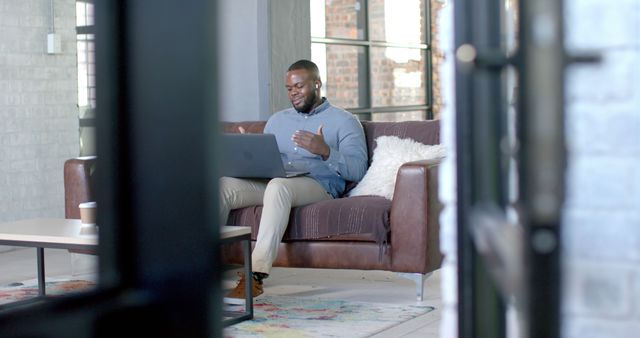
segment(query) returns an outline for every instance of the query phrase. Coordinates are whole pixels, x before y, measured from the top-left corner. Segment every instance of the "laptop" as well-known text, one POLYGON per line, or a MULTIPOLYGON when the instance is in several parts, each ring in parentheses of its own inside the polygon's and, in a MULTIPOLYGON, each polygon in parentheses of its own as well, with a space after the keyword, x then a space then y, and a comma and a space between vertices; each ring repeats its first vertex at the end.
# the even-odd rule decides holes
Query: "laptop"
POLYGON ((305 175, 309 173, 305 171, 289 171, 285 170, 276 140, 275 135, 271 134, 242 134, 226 133, 221 135, 221 145, 223 156, 220 165, 220 172, 222 176, 242 178, 260 178, 293 177, 305 175))

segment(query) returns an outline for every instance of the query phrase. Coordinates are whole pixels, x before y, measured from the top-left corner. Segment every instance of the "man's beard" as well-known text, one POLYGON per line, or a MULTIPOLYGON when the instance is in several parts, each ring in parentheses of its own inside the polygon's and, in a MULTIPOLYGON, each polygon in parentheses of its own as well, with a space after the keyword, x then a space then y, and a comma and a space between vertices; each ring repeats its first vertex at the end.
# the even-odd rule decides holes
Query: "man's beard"
MULTIPOLYGON (((307 97, 303 102, 303 106, 299 108, 294 106, 295 109, 299 112, 307 114, 310 113, 311 110, 313 106, 317 99, 317 96, 315 92, 314 93, 308 96, 307 97)), ((292 104, 293 106, 293 101, 292 104)))

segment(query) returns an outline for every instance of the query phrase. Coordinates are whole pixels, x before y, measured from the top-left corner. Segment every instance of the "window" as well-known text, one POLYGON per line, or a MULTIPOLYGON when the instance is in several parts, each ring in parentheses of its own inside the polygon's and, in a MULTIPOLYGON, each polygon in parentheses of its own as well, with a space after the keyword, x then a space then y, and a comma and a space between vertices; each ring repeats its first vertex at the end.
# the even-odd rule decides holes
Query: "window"
POLYGON ((80 125, 80 155, 91 155, 95 154, 95 111, 96 103, 95 70, 94 11, 93 0, 78 0, 76 3, 76 30, 77 52, 78 88, 78 101, 80 125))
POLYGON ((427 0, 310 0, 311 24, 312 59, 319 67, 326 96, 335 104, 355 113, 361 120, 392 121, 433 119, 431 74, 432 60, 430 25, 430 7, 427 0))

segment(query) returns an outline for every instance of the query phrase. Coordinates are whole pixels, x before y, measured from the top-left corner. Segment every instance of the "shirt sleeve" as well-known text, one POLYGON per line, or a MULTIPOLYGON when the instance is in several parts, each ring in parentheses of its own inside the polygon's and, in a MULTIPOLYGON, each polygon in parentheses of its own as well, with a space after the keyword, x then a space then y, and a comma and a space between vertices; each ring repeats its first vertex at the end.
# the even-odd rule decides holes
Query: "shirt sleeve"
POLYGON ((273 128, 273 124, 274 116, 273 114, 267 121, 263 130, 263 133, 268 134, 266 133, 274 134, 273 128))
POLYGON ((330 154, 325 163, 330 169, 334 171, 344 179, 350 181, 356 182, 361 180, 365 173, 367 168, 367 155, 366 142, 363 128, 359 121, 354 117, 343 124, 338 131, 338 148, 330 147, 330 154))

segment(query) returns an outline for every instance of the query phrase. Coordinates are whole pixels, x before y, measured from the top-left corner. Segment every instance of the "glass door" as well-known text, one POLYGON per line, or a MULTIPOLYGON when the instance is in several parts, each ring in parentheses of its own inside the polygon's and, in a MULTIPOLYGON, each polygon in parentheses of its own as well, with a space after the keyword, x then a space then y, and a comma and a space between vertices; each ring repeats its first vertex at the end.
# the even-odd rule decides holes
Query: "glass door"
POLYGON ((219 283, 218 252, 216 153, 217 124, 215 67, 216 10, 215 1, 162 1, 149 0, 129 1, 95 1, 97 165, 96 169, 100 232, 99 254, 100 266, 98 286, 94 291, 62 296, 0 312, 0 337, 216 337, 221 335, 221 296, 219 283))
POLYGON ((560 333, 560 213, 564 192, 565 153, 563 115, 565 53, 563 43, 562 2, 555 0, 460 0, 455 3, 457 169, 458 209, 459 337, 475 337, 558 337, 560 333))

